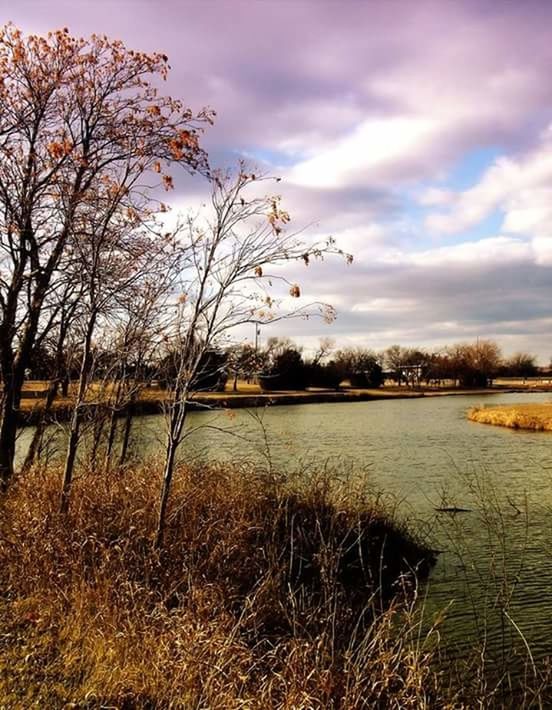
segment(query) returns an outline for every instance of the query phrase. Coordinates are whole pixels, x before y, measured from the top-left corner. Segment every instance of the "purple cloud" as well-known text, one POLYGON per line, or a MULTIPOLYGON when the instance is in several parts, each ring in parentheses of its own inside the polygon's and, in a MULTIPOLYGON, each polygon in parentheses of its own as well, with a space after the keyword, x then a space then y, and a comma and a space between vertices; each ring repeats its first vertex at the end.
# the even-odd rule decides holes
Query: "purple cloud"
MULTIPOLYGON (((298 324, 277 325, 309 343, 320 334, 382 348, 393 340, 432 345, 475 336, 496 336, 507 350, 521 348, 535 351, 547 363, 552 349, 546 306, 552 275, 552 211, 548 209, 552 188, 552 170, 539 169, 550 162, 551 143, 545 131, 551 122, 552 84, 549 79, 552 51, 549 39, 552 5, 543 2, 501 3, 488 1, 296 2, 235 0, 214 2, 67 2, 22 0, 3 13, 26 31, 41 33, 65 25, 75 34, 103 33, 122 38, 129 47, 167 52, 173 69, 166 88, 196 110, 208 104, 218 112, 217 124, 205 134, 204 143, 215 164, 228 164, 243 155, 285 178, 279 186, 296 226, 311 224, 312 235, 332 234, 357 256, 354 267, 333 264, 299 273, 307 297, 332 296, 340 314, 334 327, 309 324, 309 337, 298 324), (469 186, 455 184, 454 168, 466 154, 490 147, 498 151, 469 186), (499 234, 484 222, 492 209, 503 215, 499 234)), ((206 184, 181 178, 174 199, 180 208, 200 203, 206 184)))

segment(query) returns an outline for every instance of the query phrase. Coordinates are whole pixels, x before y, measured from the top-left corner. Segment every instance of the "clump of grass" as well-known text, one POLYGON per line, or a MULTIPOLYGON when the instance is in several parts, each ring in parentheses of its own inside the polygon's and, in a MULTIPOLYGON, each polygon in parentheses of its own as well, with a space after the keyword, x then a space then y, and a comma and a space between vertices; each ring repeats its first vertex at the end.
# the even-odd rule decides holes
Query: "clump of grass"
POLYGON ((518 429, 523 429, 535 431, 552 431, 552 403, 544 404, 531 404, 499 405, 487 407, 476 407, 469 410, 467 415, 470 420, 481 423, 518 429))
POLYGON ((60 707, 73 702, 77 707, 160 708, 170 707, 287 708, 428 707, 446 703, 439 693, 439 677, 428 664, 434 649, 411 634, 416 625, 406 602, 415 589, 416 576, 426 575, 432 563, 431 553, 388 514, 365 497, 348 498, 333 490, 324 477, 296 487, 241 467, 181 468, 176 478, 163 549, 153 550, 160 474, 156 466, 98 475, 85 471, 75 483, 69 515, 58 514, 59 472, 31 473, 19 479, 0 504, 0 696, 5 707, 60 707))

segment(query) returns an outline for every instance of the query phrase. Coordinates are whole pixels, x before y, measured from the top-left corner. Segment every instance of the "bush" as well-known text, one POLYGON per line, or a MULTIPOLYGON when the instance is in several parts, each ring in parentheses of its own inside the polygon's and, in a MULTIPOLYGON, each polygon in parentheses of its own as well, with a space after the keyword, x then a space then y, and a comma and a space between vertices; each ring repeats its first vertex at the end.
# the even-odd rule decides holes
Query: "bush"
POLYGON ((343 378, 341 370, 333 360, 325 364, 311 362, 305 365, 306 371, 306 379, 309 386, 332 389, 338 389, 343 378))
MULTIPOLYGON (((227 353, 213 349, 204 352, 199 363, 196 375, 191 383, 192 388, 197 391, 224 391, 228 376, 226 371, 227 353)), ((181 355, 177 352, 172 352, 167 355, 159 365, 158 371, 159 375, 158 380, 162 387, 167 388, 174 386, 174 385, 180 365, 181 355)))
POLYGON ((303 390, 307 385, 307 372, 300 352, 294 348, 288 347, 273 356, 271 363, 262 375, 258 378, 260 386, 264 391, 279 390, 303 390))
POLYGON ((342 379, 349 379, 351 386, 360 388, 373 387, 379 387, 383 382, 383 371, 375 352, 361 348, 350 348, 336 352, 335 365, 341 372, 342 379))
POLYGON ((377 362, 373 362, 365 371, 351 373, 349 377, 351 386, 357 388, 377 388, 381 386, 384 380, 381 366, 377 362))

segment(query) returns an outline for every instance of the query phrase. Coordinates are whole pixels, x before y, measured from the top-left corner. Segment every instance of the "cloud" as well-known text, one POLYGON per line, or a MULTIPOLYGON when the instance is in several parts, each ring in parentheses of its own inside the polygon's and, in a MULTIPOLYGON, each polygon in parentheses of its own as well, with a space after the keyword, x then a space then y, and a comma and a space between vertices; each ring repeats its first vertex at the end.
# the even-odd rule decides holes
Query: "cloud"
POLYGON ((504 212, 503 230, 518 233, 526 233, 539 227, 543 220, 547 221, 551 215, 546 203, 552 187, 552 143, 548 137, 535 150, 517 159, 503 156, 497 159, 485 172, 476 185, 455 195, 449 192, 446 199, 447 210, 431 213, 426 220, 426 226, 434 232, 445 234, 459 233, 475 225, 497 209, 504 212))
POLYGON ((425 266, 454 268, 469 265, 480 267, 484 266, 492 268, 504 263, 518 263, 530 260, 533 256, 531 245, 524 240, 505 236, 496 236, 474 242, 466 242, 425 251, 412 253, 404 257, 405 261, 416 265, 425 266))
POLYGON ((292 183, 317 188, 341 188, 352 185, 356 185, 362 180, 375 183, 401 168, 405 161, 411 161, 416 154, 427 150, 438 128, 437 122, 429 118, 407 117, 396 117, 382 120, 369 120, 362 123, 350 134, 314 157, 299 163, 291 170, 289 178, 292 183))
MULTIPOLYGON (((296 229, 306 228, 305 239, 334 235, 340 246, 356 256, 352 268, 330 259, 307 270, 290 267, 290 278, 300 280, 306 298, 331 297, 340 313, 331 329, 314 321, 274 325, 306 342, 328 333, 345 342, 382 347, 394 341, 423 345, 479 336, 499 336, 508 347, 538 350, 544 359, 552 350, 548 314, 552 268, 552 138, 546 130, 552 103, 550 23, 552 6, 544 2, 504 3, 450 2, 338 3, 235 0, 223 3, 129 0, 115 2, 22 0, 9 6, 9 16, 25 29, 40 32, 67 25, 74 34, 109 33, 136 49, 165 51, 173 68, 164 89, 196 110, 208 104, 218 111, 217 123, 202 138, 214 165, 228 165, 243 155, 284 178, 278 186, 296 229), (466 185, 455 182, 454 169, 469 153, 489 148, 499 155, 466 185), (484 223, 493 215, 501 217, 498 226, 484 223)), ((203 182, 175 175, 174 209, 199 208, 208 191, 203 182)))

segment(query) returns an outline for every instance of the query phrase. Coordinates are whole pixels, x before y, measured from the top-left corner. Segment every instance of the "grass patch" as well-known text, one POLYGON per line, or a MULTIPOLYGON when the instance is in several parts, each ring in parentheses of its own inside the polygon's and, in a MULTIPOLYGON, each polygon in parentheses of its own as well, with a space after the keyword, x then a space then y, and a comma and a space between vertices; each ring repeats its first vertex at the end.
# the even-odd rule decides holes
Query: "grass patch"
POLYGON ((0 504, 0 696, 3 707, 73 707, 162 708, 172 707, 279 708, 433 707, 441 701, 437 674, 430 669, 431 643, 407 642, 413 628, 406 601, 415 588, 416 576, 426 575, 433 561, 430 551, 361 491, 336 490, 325 476, 300 485, 279 482, 246 468, 180 468, 173 493, 164 547, 159 553, 153 550, 159 480, 156 466, 106 474, 83 473, 75 483, 69 516, 58 515, 59 471, 29 474, 17 481, 0 504))
POLYGON ((477 407, 470 409, 467 416, 471 421, 516 429, 522 429, 536 431, 552 431, 552 402, 542 404, 532 404, 498 405, 486 407, 477 407))

